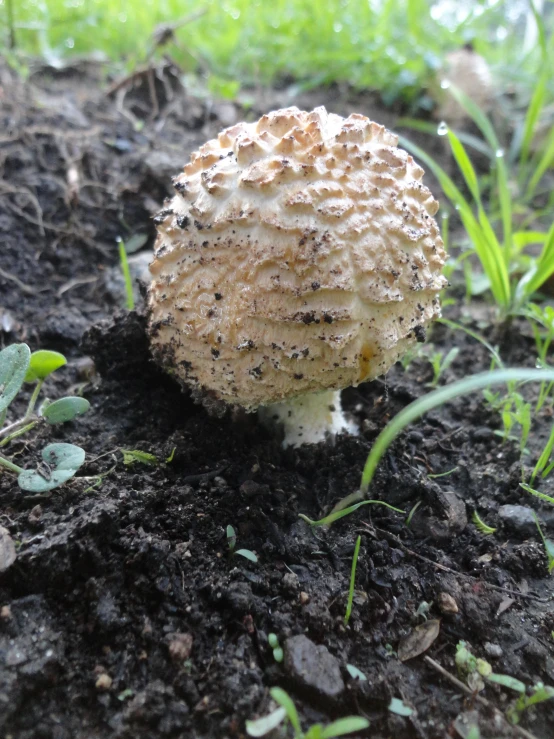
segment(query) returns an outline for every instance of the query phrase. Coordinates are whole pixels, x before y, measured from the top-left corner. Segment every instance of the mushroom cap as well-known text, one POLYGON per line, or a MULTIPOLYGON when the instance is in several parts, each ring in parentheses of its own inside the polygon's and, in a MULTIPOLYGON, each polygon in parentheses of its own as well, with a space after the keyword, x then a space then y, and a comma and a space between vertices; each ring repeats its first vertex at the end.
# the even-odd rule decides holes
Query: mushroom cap
POLYGON ((177 194, 155 218, 158 230, 149 299, 151 341, 156 356, 185 383, 206 392, 208 396, 251 409, 312 392, 354 386, 385 373, 422 333, 420 329, 440 314, 438 293, 447 283, 441 272, 446 256, 434 216, 439 206, 421 180, 424 171, 397 145, 397 137, 365 116, 354 114, 345 119, 320 107, 309 113, 292 107, 264 115, 257 122, 235 124, 201 147, 174 182, 177 194))

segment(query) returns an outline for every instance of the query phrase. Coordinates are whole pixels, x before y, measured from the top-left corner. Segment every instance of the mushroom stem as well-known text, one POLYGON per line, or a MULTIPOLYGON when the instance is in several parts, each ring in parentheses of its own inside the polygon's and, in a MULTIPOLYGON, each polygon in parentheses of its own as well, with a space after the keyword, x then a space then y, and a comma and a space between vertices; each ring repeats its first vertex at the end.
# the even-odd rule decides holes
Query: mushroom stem
POLYGON ((341 407, 340 391, 328 390, 316 393, 312 393, 275 404, 260 407, 258 412, 262 421, 269 424, 277 423, 282 425, 284 433, 283 447, 298 446, 308 443, 317 443, 327 438, 331 438, 344 431, 354 435, 358 435, 358 429, 356 425, 345 417, 341 407))

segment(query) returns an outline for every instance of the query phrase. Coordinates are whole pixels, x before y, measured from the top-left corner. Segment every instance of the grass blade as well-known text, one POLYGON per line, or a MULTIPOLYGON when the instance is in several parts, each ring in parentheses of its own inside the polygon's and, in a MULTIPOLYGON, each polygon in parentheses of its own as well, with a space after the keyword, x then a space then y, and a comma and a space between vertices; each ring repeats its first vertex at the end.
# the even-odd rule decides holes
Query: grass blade
POLYGON ((358 559, 361 542, 361 534, 357 538, 354 551, 351 569, 351 574, 348 598, 344 621, 344 626, 347 626, 351 616, 355 586, 355 579, 358 559))
POLYGON ((399 139, 403 147, 407 149, 428 166, 438 180, 446 195, 459 212, 460 217, 473 245, 474 249, 489 280, 496 303, 505 311, 509 308, 511 301, 511 288, 503 252, 482 208, 479 221, 474 216, 470 205, 445 171, 428 155, 424 151, 407 139, 400 135, 399 139))
POLYGON ((481 200, 478 179, 472 164, 462 144, 457 136, 449 129, 447 134, 452 152, 460 170, 475 201, 481 206, 481 200))
POLYGON ((134 299, 132 281, 127 256, 127 252, 123 241, 119 240, 118 246, 119 250, 120 263, 124 280, 126 299, 126 306, 128 310, 133 310, 135 306, 134 299))
POLYGON ((543 284, 554 272, 554 222, 547 235, 542 249, 538 259, 533 262, 530 270, 522 277, 517 286, 515 299, 516 305, 523 305, 543 284))
POLYGON ((546 143, 542 150, 539 161, 530 179, 525 196, 528 200, 532 199, 539 183, 545 173, 554 163, 554 127, 552 127, 547 139, 546 143))
POLYGON ((539 79, 534 91, 526 114, 521 145, 520 166, 524 166, 528 160, 529 150, 535 131, 536 125, 540 117, 544 104, 547 85, 549 74, 548 70, 545 68, 539 79))
POLYGON ((366 495, 378 465, 383 456, 392 443, 408 425, 429 411, 442 405, 454 399, 486 388, 492 385, 505 384, 510 382, 547 381, 554 380, 554 370, 518 369, 502 369, 477 374, 455 382, 433 391, 411 403, 392 419, 378 436, 365 463, 361 481, 361 492, 366 495))

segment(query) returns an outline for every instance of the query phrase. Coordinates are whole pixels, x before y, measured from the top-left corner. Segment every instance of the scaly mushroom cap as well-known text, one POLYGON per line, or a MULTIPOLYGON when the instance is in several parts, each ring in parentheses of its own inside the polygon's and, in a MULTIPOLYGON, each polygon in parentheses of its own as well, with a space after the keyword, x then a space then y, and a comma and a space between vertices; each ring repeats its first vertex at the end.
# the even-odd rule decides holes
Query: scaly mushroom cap
POLYGON ((250 409, 311 392, 354 386, 385 373, 423 332, 419 329, 440 314, 438 293, 447 283, 441 272, 446 256, 434 216, 439 205, 421 182, 423 171, 406 152, 396 147, 397 137, 362 115, 354 114, 345 119, 319 108, 308 114, 293 107, 266 114, 256 123, 238 123, 201 147, 174 182, 177 194, 157 216, 158 234, 149 295, 150 323, 154 352, 180 379, 218 399, 250 409))

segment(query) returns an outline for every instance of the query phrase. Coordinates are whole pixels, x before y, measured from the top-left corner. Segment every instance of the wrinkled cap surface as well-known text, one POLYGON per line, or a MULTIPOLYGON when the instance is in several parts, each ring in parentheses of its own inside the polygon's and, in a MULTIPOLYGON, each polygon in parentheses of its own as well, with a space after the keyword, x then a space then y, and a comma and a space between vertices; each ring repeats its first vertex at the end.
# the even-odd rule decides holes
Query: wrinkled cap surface
POLYGON ((438 293, 447 283, 441 272, 446 256, 434 216, 439 206, 421 180, 424 171, 397 145, 397 137, 362 115, 354 114, 345 119, 320 108, 308 113, 293 107, 266 114, 256 123, 238 123, 201 147, 174 182, 176 195, 156 217, 158 233, 149 294, 150 327, 154 352, 181 380, 217 399, 252 408, 311 392, 354 386, 384 373, 422 333, 421 329, 440 313, 438 293))

